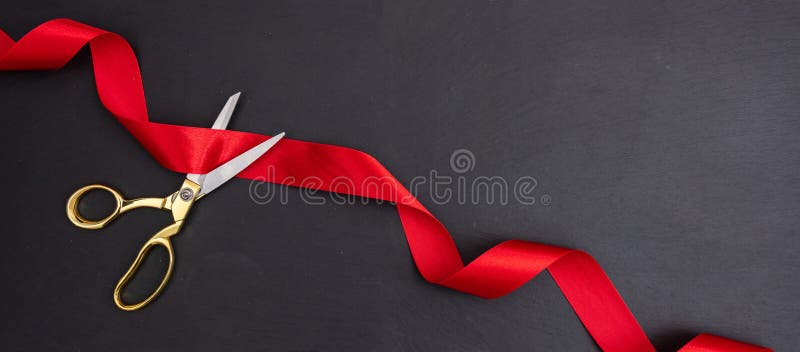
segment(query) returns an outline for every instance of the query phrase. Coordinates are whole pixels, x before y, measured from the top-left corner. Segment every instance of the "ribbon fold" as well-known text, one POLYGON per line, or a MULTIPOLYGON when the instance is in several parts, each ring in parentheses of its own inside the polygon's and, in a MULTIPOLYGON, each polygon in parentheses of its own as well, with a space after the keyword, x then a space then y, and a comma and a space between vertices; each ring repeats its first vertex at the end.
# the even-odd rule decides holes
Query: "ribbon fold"
MULTIPOLYGON (((603 351, 656 351, 600 265, 589 255, 581 251, 518 240, 505 241, 490 249, 465 266, 448 231, 395 177, 374 158, 363 152, 349 148, 284 138, 279 145, 237 176, 292 186, 344 193, 336 187, 337 178, 347 177, 355 186, 345 192, 351 195, 388 201, 396 205, 413 259, 420 274, 429 282, 485 298, 496 298, 513 291, 547 269, 586 329, 603 351), (360 187, 369 179, 378 177, 392 188, 392 192, 382 192, 378 187, 360 187), (311 177, 318 182, 311 186, 300 182, 311 177), (268 166, 276 172, 264 173, 268 166)), ((128 42, 117 34, 67 19, 56 19, 41 24, 16 42, 0 29, 0 70, 54 70, 64 66, 86 43, 90 45, 97 90, 101 102, 162 166, 179 173, 205 173, 269 137, 262 135, 235 131, 162 124, 149 121, 138 61, 128 42)), ((685 352, 751 352, 772 350, 702 333, 678 351, 685 352)))

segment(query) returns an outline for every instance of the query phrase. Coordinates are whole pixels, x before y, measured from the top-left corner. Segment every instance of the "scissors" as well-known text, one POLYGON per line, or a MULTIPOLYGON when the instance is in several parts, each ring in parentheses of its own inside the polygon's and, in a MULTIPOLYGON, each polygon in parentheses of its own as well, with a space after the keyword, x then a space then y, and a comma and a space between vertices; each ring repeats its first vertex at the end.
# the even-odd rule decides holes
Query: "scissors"
MULTIPOLYGON (((115 304, 121 309, 127 311, 137 310, 151 302, 166 286, 174 267, 174 253, 170 238, 179 232, 190 209, 195 201, 208 194, 232 178, 272 148, 286 134, 282 132, 235 157, 206 174, 187 174, 178 191, 162 198, 143 198, 128 200, 123 198, 122 194, 113 188, 99 184, 94 184, 83 187, 74 192, 68 200, 66 208, 67 216, 74 225, 81 228, 94 230, 102 228, 121 214, 133 209, 145 207, 158 209, 172 212, 173 223, 163 228, 146 241, 127 271, 116 284, 113 294, 115 304), (132 304, 125 304, 120 296, 122 290, 138 269, 145 256, 156 246, 163 246, 168 253, 169 263, 166 272, 157 288, 150 295, 140 302, 132 304), (106 191, 112 195, 116 203, 115 208, 109 216, 99 220, 90 220, 82 216, 78 210, 78 204, 83 195, 92 190, 106 191)), ((237 93, 229 98, 211 128, 225 130, 241 93, 237 93)))

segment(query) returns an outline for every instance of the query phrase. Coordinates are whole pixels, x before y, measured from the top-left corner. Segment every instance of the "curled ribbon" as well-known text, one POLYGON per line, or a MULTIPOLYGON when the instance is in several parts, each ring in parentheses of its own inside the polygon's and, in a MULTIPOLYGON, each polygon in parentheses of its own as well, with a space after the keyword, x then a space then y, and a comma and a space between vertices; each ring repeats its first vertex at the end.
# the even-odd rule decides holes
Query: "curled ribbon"
MULTIPOLYGON (((656 351, 600 265, 591 256, 581 251, 518 240, 505 241, 490 249, 465 266, 450 235, 441 223, 395 178, 374 158, 363 152, 349 148, 285 138, 282 143, 237 176, 293 186, 343 193, 340 189, 333 189, 337 178, 347 177, 356 186, 344 193, 392 202, 396 205, 416 267, 426 281, 485 298, 495 298, 508 294, 547 269, 587 330, 602 351, 656 351), (373 187, 362 187, 366 180, 378 177, 394 189, 387 193, 373 187), (310 177, 318 181, 312 186, 299 182, 310 177), (276 172, 263 175, 268 165, 276 172)), ((269 137, 262 135, 235 131, 162 124, 149 121, 138 63, 134 53, 127 41, 119 35, 67 19, 56 19, 42 24, 15 42, 0 29, 0 70, 55 70, 66 64, 87 42, 90 46, 97 89, 101 102, 162 166, 180 173, 205 173, 269 137)), ((678 351, 683 352, 751 352, 772 350, 761 347, 702 333, 678 351)))

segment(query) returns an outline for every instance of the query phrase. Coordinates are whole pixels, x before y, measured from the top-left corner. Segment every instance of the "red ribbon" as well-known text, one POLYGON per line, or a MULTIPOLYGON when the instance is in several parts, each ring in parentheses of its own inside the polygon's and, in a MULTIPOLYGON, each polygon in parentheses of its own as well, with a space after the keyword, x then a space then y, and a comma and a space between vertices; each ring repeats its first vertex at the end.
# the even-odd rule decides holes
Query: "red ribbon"
MULTIPOLYGON (((420 273, 427 281, 484 298, 500 297, 516 289, 547 269, 588 331, 603 351, 654 351, 654 348, 605 273, 592 257, 581 251, 518 240, 506 241, 490 249, 465 266, 447 230, 417 199, 374 158, 360 151, 348 148, 284 138, 278 146, 241 173, 239 177, 333 192, 337 181, 344 177, 353 182, 346 192, 336 189, 339 193, 384 200, 396 204, 412 256, 420 273), (362 187, 371 179, 380 178, 393 192, 381 192, 381 187, 362 187), (312 177, 318 182, 313 185, 299 183, 312 177), (268 165, 276 172, 265 173, 268 165)), ((90 44, 97 89, 101 102, 134 137, 166 168, 181 173, 204 173, 268 138, 263 135, 241 132, 155 123, 149 121, 138 63, 133 51, 125 39, 116 34, 66 19, 57 19, 42 24, 15 42, 0 29, 0 70, 55 70, 66 64, 86 43, 90 44)), ((702 333, 679 350, 685 352, 735 351, 740 352, 771 351, 764 348, 702 333)))

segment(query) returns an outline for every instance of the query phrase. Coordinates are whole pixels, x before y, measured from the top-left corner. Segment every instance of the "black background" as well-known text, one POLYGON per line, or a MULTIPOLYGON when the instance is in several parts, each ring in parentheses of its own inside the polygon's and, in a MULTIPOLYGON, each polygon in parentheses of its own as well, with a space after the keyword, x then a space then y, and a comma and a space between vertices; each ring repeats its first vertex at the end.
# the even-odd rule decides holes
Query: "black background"
MULTIPOLYGON (((501 240, 515 238, 587 250, 601 263, 659 350, 672 351, 699 332, 714 333, 787 351, 800 344, 798 226, 800 146, 800 5, 791 2, 643 1, 492 1, 472 2, 385 1, 141 2, 104 0, 93 3, 68 1, 7 1, 0 13, 0 26, 15 39, 45 20, 64 16, 121 34, 131 42, 140 61, 152 121, 208 127, 229 94, 245 92, 230 128, 267 134, 284 130, 293 138, 355 147, 376 156, 404 183, 433 169, 454 176, 448 161, 453 150, 465 147, 476 155, 475 169, 466 176, 537 177, 536 196, 551 196, 551 205, 433 204, 425 194, 419 197, 450 230, 467 261, 501 240)), ((126 214, 110 227, 94 233, 71 226, 64 214, 65 199, 80 185, 97 182, 109 183, 132 197, 173 193, 183 178, 159 166, 98 102, 87 49, 59 72, 0 73, 3 202, 0 210, 3 226, 0 349, 85 351, 114 350, 255 350, 584 351, 597 349, 547 273, 506 297, 488 301, 425 283, 414 268, 395 209, 387 204, 307 206, 296 188, 288 189, 289 203, 255 204, 249 196, 247 180, 234 180, 194 207, 188 224, 174 241, 179 262, 169 286, 155 303, 136 313, 120 312, 110 299, 113 286, 145 239, 169 221, 169 215, 146 209, 126 214)))

